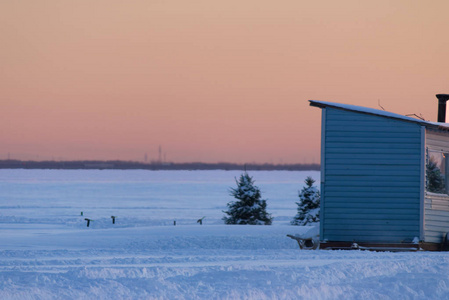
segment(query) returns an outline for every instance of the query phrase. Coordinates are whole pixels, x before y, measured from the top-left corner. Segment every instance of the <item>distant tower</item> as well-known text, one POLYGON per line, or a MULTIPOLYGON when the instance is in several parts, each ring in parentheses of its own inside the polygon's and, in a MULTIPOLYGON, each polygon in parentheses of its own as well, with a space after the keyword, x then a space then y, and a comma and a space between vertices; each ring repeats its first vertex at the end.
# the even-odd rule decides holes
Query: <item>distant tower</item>
POLYGON ((147 163, 148 161, 148 153, 145 153, 144 158, 144 162, 147 163))
POLYGON ((162 161, 162 149, 160 144, 159 149, 159 153, 158 162, 161 163, 162 161))

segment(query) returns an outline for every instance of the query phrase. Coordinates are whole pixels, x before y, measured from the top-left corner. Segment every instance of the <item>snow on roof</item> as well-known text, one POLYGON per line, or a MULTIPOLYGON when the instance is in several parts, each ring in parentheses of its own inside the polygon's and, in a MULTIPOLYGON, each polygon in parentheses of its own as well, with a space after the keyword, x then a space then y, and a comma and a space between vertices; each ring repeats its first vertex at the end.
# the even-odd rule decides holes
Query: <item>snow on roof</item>
POLYGON ((344 110, 353 111, 367 114, 380 116, 390 118, 411 122, 418 123, 425 126, 430 127, 438 127, 441 129, 449 130, 449 124, 445 123, 432 122, 418 119, 398 114, 382 110, 353 105, 330 102, 325 101, 309 100, 311 106, 321 107, 319 108, 331 107, 344 110))

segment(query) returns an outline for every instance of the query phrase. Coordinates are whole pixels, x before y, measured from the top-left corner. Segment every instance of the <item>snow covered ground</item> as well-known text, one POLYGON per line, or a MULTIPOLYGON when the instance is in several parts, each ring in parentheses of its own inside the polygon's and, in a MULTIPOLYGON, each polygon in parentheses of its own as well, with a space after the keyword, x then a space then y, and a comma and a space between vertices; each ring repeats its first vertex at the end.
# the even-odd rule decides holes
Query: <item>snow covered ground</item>
POLYGON ((223 225, 222 219, 226 203, 233 200, 228 194, 229 188, 235 186, 234 178, 242 172, 229 171, 112 171, 0 170, 0 299, 449 299, 449 254, 425 252, 403 253, 383 253, 360 251, 301 251, 295 241, 287 238, 285 234, 300 234, 311 228, 288 225, 296 210, 297 195, 307 175, 319 180, 319 172, 250 172, 267 200, 268 210, 274 217, 273 226, 239 226, 223 225), (84 218, 94 219, 88 228, 84 218), (111 215, 117 216, 116 224, 112 224, 111 215), (204 216, 203 226, 195 221, 204 216))

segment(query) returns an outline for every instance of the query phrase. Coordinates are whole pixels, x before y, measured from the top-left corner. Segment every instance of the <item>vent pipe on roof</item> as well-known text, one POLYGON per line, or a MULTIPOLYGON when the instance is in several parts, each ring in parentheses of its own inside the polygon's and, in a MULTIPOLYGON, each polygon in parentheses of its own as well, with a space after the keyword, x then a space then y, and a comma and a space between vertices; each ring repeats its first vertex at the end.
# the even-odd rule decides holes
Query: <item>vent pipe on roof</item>
POLYGON ((437 122, 444 123, 446 122, 446 103, 449 99, 449 94, 437 94, 436 96, 438 99, 438 118, 437 122))

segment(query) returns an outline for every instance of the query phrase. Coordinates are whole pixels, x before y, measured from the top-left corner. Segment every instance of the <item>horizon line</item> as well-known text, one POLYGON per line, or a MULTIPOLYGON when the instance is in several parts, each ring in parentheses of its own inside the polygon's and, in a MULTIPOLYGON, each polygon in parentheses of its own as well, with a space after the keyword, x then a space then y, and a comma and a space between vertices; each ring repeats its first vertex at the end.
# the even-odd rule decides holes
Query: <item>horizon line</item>
POLYGON ((0 169, 137 169, 160 170, 212 170, 216 169, 229 170, 291 170, 291 171, 320 170, 320 164, 312 163, 277 164, 269 163, 241 163, 219 162, 215 163, 195 162, 186 162, 182 163, 154 161, 148 163, 136 161, 110 160, 84 160, 62 161, 34 161, 14 160, 10 159, 8 160, 0 160, 0 169))

